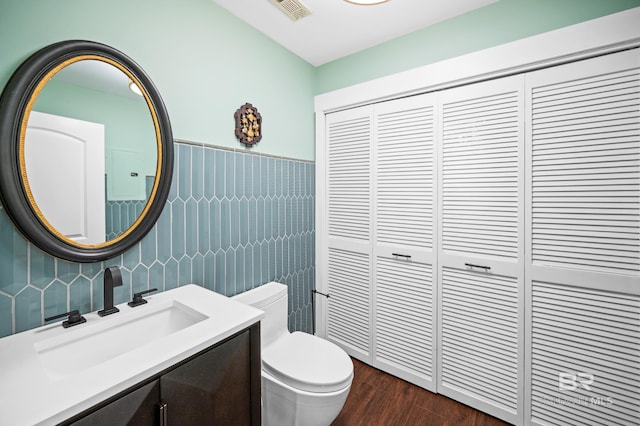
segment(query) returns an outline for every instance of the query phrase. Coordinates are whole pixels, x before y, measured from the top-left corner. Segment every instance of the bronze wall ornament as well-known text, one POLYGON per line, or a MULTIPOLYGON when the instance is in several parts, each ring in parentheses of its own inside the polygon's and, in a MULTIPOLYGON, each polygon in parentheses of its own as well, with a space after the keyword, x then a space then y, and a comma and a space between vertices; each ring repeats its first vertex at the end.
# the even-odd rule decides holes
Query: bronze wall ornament
POLYGON ((246 103, 234 113, 235 121, 235 135, 241 142, 248 146, 254 145, 262 139, 262 118, 256 107, 249 103, 246 103))

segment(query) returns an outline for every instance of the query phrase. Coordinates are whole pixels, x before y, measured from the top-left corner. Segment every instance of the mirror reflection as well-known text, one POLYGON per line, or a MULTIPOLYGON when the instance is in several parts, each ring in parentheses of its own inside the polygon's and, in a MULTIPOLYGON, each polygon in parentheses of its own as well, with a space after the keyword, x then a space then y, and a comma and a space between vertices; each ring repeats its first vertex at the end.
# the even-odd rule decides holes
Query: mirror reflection
POLYGON ((100 60, 87 59, 74 62, 57 71, 37 95, 27 122, 24 145, 24 168, 33 201, 42 215, 59 234, 79 244, 91 245, 104 243, 118 237, 129 229, 143 212, 153 188, 158 164, 158 145, 153 118, 144 97, 133 92, 130 86, 132 82, 124 72, 111 64, 100 60))

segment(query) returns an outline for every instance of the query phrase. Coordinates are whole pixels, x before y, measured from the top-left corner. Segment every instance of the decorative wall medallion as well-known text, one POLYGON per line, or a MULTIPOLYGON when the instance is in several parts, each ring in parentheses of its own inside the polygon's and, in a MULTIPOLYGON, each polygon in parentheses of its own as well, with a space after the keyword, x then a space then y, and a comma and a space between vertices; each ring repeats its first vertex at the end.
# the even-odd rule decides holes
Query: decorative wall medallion
POLYGON ((235 135, 240 141, 248 146, 255 144, 261 140, 262 136, 262 118, 256 107, 249 103, 246 103, 236 111, 234 115, 235 119, 235 135))

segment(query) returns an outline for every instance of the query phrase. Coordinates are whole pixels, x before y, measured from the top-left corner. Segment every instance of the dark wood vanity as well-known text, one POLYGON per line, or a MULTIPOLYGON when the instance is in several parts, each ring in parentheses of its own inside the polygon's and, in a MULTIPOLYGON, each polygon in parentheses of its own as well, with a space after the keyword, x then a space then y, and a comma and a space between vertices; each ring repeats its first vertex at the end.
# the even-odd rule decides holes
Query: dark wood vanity
POLYGON ((151 425, 250 425, 259 426, 261 421, 261 390, 260 329, 259 322, 214 345, 186 359, 79 414, 60 424, 77 426, 84 425, 134 425, 138 426, 151 425))

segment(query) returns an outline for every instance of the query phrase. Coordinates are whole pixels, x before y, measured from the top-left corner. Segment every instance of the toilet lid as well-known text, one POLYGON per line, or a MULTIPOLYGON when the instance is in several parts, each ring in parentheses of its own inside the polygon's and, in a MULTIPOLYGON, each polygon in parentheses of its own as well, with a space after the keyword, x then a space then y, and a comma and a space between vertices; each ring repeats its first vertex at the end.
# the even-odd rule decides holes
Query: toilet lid
POLYGON ((267 347, 263 352, 262 357, 264 370, 279 380, 297 389, 313 392, 330 392, 343 389, 350 384, 353 376, 353 363, 347 354, 336 345, 316 336, 301 332, 295 332, 286 335, 267 347))

